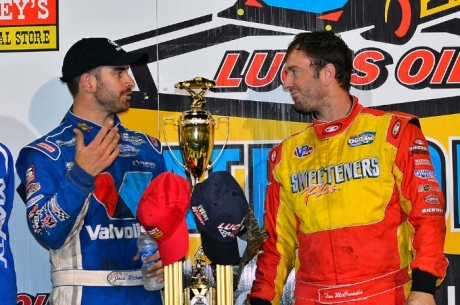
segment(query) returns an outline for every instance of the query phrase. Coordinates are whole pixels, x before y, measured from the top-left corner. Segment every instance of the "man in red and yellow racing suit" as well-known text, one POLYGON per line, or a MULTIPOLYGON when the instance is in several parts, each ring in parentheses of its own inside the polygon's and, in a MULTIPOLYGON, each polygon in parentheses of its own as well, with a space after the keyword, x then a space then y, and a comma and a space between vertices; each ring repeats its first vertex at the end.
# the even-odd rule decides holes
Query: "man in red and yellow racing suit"
MULTIPOLYGON (((400 113, 388 113, 363 107, 356 97, 342 95, 341 103, 350 105, 343 116, 330 120, 323 119, 329 114, 319 107, 312 124, 299 133, 289 137, 269 153, 269 176, 264 223, 269 238, 262 245, 257 261, 256 277, 249 295, 250 304, 280 304, 284 283, 292 268, 296 269, 294 299, 295 305, 326 304, 401 304, 434 304, 433 292, 443 278, 448 263, 443 254, 445 231, 444 200, 430 158, 427 142, 415 117, 400 113)), ((296 103, 302 103, 300 89, 296 89, 295 80, 289 80, 290 69, 294 69, 294 78, 301 74, 302 66, 288 56, 301 56, 296 51, 289 55, 289 48, 286 62, 287 76, 285 83, 296 103)), ((330 95, 328 88, 316 95, 310 92, 303 104, 330 95)), ((316 86, 328 85, 326 68, 320 69, 316 86)), ((304 35, 335 35, 331 33, 305 33, 304 35)), ((332 75, 337 75, 337 71, 331 71, 332 75)), ((336 110, 343 104, 337 104, 336 110)))

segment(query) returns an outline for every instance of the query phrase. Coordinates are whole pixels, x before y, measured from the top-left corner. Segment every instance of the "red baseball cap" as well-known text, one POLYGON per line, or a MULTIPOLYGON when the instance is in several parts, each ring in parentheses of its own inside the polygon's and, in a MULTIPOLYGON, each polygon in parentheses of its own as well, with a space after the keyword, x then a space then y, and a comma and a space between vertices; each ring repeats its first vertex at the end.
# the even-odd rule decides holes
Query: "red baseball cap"
POLYGON ((151 181, 140 199, 137 211, 137 217, 140 223, 146 230, 157 242, 163 266, 169 265, 182 259, 187 253, 189 246, 189 238, 186 220, 186 214, 189 207, 190 197, 190 186, 188 181, 184 178, 176 174, 169 172, 164 172, 151 181))

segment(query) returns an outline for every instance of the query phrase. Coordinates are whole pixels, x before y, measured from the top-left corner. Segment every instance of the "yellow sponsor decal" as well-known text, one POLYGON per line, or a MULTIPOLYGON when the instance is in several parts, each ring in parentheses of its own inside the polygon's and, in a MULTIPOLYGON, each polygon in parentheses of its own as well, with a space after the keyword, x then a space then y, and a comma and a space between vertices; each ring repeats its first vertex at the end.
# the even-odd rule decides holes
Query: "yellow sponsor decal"
POLYGON ((57 50, 57 26, 53 25, 54 26, 34 26, 12 27, 0 27, 0 51, 16 51, 39 50, 57 50))

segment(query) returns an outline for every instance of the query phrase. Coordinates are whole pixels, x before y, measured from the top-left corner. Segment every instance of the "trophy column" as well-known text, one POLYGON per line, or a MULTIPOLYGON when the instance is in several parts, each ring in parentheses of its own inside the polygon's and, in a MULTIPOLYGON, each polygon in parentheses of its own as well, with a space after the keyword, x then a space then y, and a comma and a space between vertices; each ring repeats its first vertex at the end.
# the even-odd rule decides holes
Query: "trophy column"
MULTIPOLYGON (((191 109, 183 112, 176 124, 173 119, 165 118, 163 126, 166 143, 175 161, 183 167, 191 176, 193 188, 202 179, 205 172, 211 168, 220 157, 225 147, 229 133, 229 116, 218 116, 217 122, 209 112, 201 109, 202 105, 205 101, 203 95, 211 88, 215 86, 215 82, 201 77, 197 77, 191 80, 176 83, 174 88, 185 89, 192 97, 191 109), (211 164, 210 161, 214 146, 214 130, 223 118, 227 118, 227 129, 225 142, 217 158, 211 164), (171 120, 178 129, 179 144, 184 163, 180 162, 173 153, 168 141, 165 123, 171 120)), ((203 275, 204 260, 198 252, 195 256, 196 268, 192 277, 193 283, 184 290, 185 300, 177 304, 178 298, 173 296, 177 294, 183 295, 182 286, 183 281, 182 272, 182 262, 177 262, 181 267, 174 267, 175 264, 165 267, 165 305, 176 305, 180 304, 191 305, 197 304, 222 305, 233 304, 233 266, 217 266, 217 302, 215 288, 208 285, 203 275), (207 303, 199 303, 204 297, 207 303)))

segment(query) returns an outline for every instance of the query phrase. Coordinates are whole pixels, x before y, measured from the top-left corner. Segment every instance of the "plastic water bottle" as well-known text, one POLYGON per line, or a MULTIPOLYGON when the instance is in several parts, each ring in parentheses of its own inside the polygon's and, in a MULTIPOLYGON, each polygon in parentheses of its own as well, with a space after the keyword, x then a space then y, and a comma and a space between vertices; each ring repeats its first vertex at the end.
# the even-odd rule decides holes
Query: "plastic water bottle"
MULTIPOLYGON (((141 231, 137 243, 138 248, 140 257, 142 261, 147 258, 154 254, 154 253, 158 251, 158 246, 156 241, 147 233, 145 229, 141 225, 141 231)), ((157 283, 157 278, 162 276, 161 275, 149 278, 146 276, 147 272, 147 268, 156 262, 152 262, 144 265, 144 262, 141 269, 142 271, 142 279, 145 290, 152 291, 158 290, 164 287, 164 282, 157 283)))

